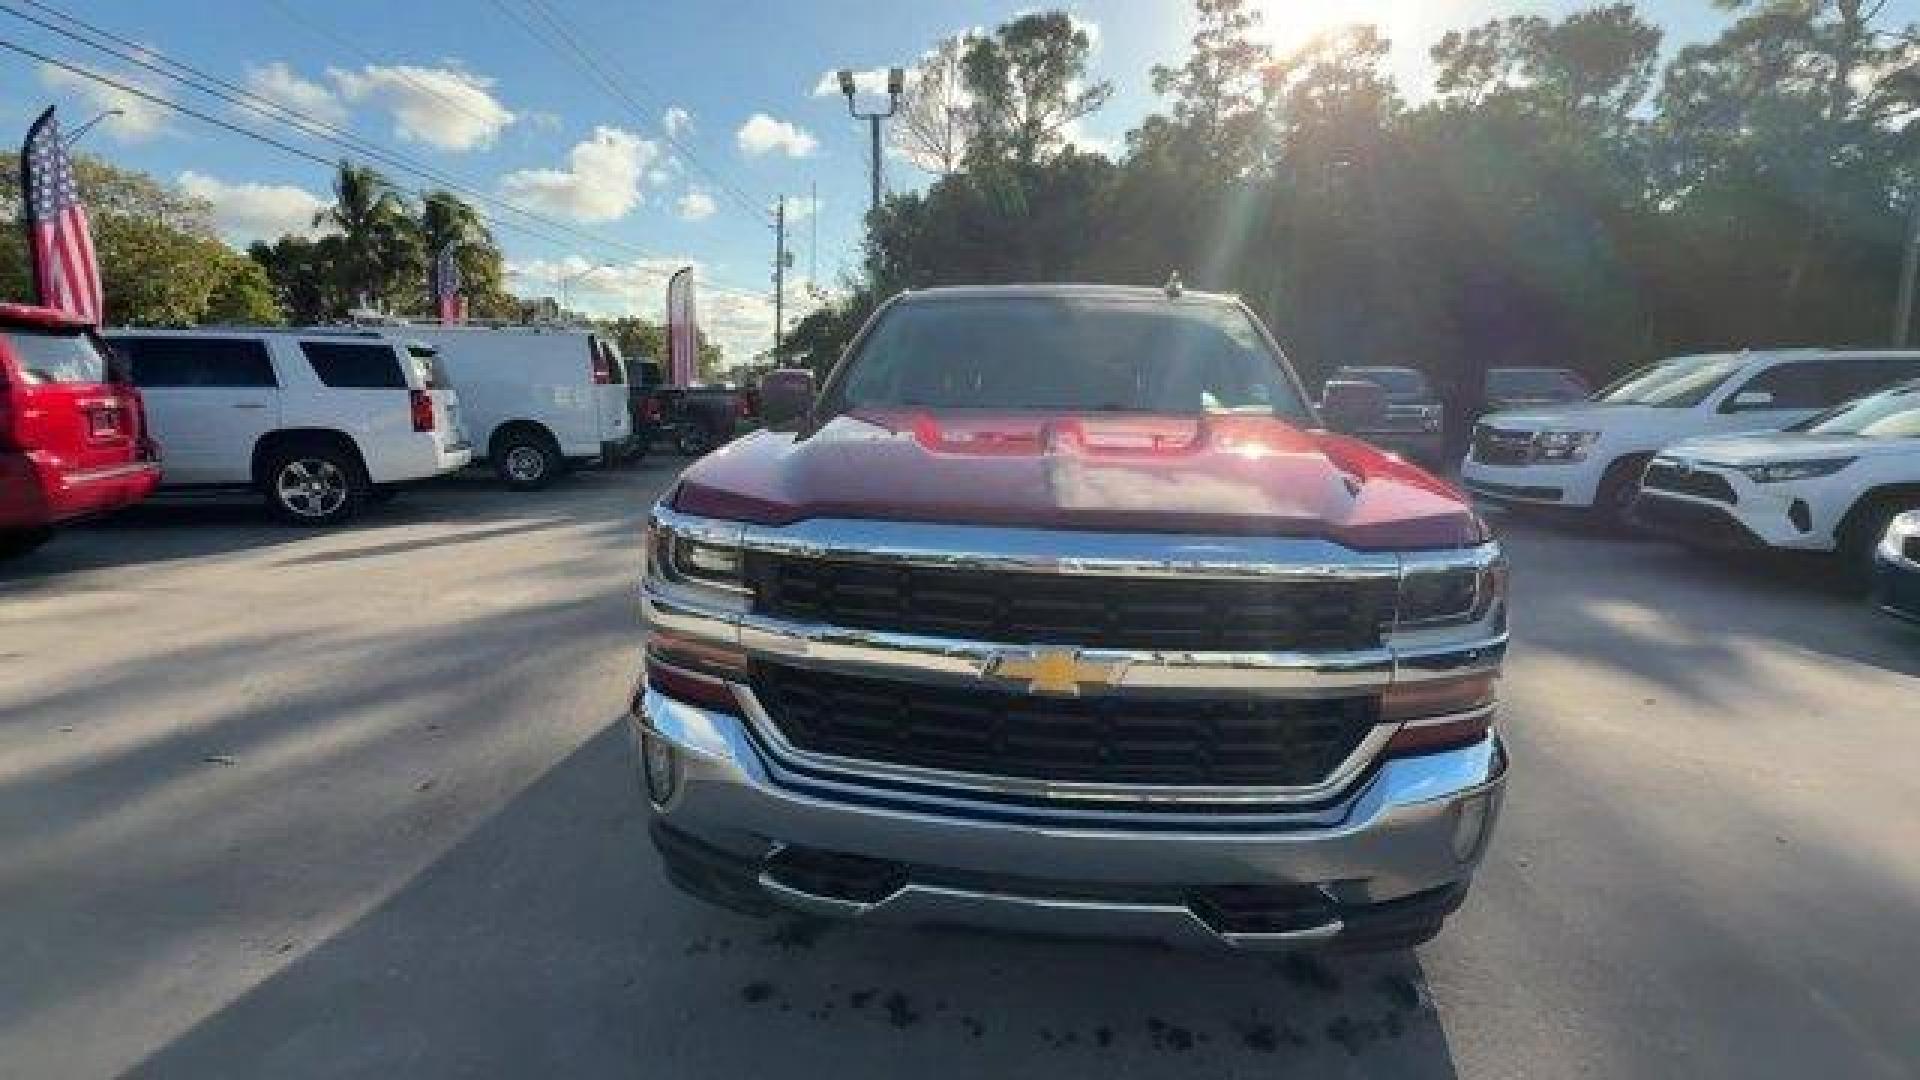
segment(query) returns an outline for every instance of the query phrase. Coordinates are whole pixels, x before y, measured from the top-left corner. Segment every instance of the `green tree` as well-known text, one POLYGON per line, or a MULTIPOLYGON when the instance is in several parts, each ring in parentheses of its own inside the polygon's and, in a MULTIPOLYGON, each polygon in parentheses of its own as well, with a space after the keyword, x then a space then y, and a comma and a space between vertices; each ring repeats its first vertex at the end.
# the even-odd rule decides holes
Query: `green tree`
POLYGON ((1064 11, 1027 14, 969 42, 963 63, 966 88, 973 105, 974 132, 971 153, 979 163, 1005 162, 1026 170, 1060 151, 1073 124, 1102 107, 1111 96, 1112 85, 1104 80, 1088 82, 1086 76, 1092 42, 1064 11))
POLYGON ((404 310, 417 310, 427 260, 417 227, 410 218, 404 198, 385 176, 372 168, 341 161, 333 183, 334 204, 316 214, 315 225, 337 229, 343 241, 342 256, 336 268, 341 276, 338 285, 350 296, 373 304, 396 305, 404 310))
MULTIPOLYGON (((83 155, 75 160, 76 180, 88 210, 101 272, 107 317, 118 325, 192 325, 207 319, 218 304, 242 311, 253 321, 276 321, 280 314, 270 298, 254 293, 240 309, 246 286, 235 282, 236 275, 245 275, 246 260, 216 239, 211 206, 145 174, 122 169, 83 155)), ((0 296, 28 299, 32 288, 23 231, 12 227, 0 239, 0 296)), ((18 156, 0 153, 0 213, 17 220, 20 208, 18 156)))
POLYGON ((221 275, 208 299, 207 306, 201 317, 202 322, 253 325, 278 325, 285 319, 271 283, 263 267, 250 258, 228 255, 223 261, 221 275))

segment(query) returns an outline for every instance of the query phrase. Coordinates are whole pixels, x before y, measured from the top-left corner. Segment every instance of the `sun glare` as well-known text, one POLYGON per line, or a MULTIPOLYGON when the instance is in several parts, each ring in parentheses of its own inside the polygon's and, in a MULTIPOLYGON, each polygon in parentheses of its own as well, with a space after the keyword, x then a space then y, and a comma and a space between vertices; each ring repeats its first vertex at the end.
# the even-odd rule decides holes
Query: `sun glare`
POLYGON ((1249 6, 1260 15, 1259 37, 1275 49, 1282 52, 1303 45, 1320 32, 1355 23, 1373 24, 1390 38, 1412 20, 1419 0, 1254 0, 1249 6))

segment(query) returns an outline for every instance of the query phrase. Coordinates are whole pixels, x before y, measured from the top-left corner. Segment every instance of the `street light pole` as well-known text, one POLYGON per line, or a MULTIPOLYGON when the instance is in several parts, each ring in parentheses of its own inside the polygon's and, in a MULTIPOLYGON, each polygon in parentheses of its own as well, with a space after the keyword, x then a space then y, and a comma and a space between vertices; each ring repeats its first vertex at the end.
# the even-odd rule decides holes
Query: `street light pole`
POLYGON ((877 211, 881 202, 881 121, 892 116, 897 112, 904 89, 904 68, 891 66, 888 70, 887 92, 889 105, 884 112, 861 112, 856 105, 856 89, 854 73, 847 68, 837 71, 838 84, 847 101, 850 115, 857 119, 866 118, 870 123, 871 159, 871 207, 877 211))
POLYGON ((80 125, 68 134, 63 145, 71 147, 78 142, 83 135, 95 125, 110 117, 120 117, 125 115, 124 109, 112 108, 103 111, 80 125))

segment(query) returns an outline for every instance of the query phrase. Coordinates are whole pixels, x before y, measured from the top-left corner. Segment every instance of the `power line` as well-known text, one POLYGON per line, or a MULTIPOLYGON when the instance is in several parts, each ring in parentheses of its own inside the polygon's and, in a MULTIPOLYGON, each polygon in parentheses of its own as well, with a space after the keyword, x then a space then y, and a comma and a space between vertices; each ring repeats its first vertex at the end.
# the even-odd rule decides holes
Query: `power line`
MULTIPOLYGON (((194 90, 359 155, 371 157, 465 195, 481 203, 604 247, 619 249, 643 259, 663 258, 641 247, 601 236, 486 194, 447 175, 294 108, 260 96, 219 77, 213 76, 34 0, 22 0, 94 35, 124 45, 133 52, 118 50, 18 10, 8 3, 0 2, 0 11, 189 87, 194 90), (182 75, 159 67, 149 57, 188 74, 182 75)), ((335 163, 307 152, 92 72, 33 52, 31 56, 220 127, 255 139, 331 168, 335 163)), ((497 224, 563 247, 575 242, 501 217, 497 224)), ((764 299, 763 293, 713 283, 713 290, 764 299)), ((15 51, 32 52, 10 44, 15 51)))
MULTIPOLYGON (((575 69, 585 71, 590 79, 634 113, 636 119, 645 127, 647 110, 591 52, 568 27, 560 15, 544 0, 527 0, 528 7, 551 27, 554 37, 549 38, 511 8, 505 0, 492 0, 496 6, 561 54, 564 61, 569 51, 580 60, 575 69)), ((728 179, 709 166, 662 123, 661 136, 690 164, 716 184, 722 192, 748 213, 763 220, 770 220, 761 205, 728 179)))
MULTIPOLYGON (((339 162, 289 143, 167 98, 134 85, 5 39, 0 37, 0 47, 110 87, 157 106, 169 109, 224 130, 267 145, 332 171, 339 162)), ((521 223, 497 218, 498 225, 562 247, 570 246, 572 241, 521 223)), ((765 300, 767 294, 718 284, 709 284, 711 290, 765 300)), ((644 258, 657 259, 661 257, 627 244, 601 239, 600 243, 627 248, 644 258)), ((502 204, 520 213, 539 218, 510 204, 502 204)), ((20 13, 0 3, 0 8, 19 17, 20 13)), ((287 125, 301 131, 297 123, 287 125)), ((203 93, 210 93, 203 88, 193 87, 203 93)), ((120 55, 103 48, 110 55, 120 55)))

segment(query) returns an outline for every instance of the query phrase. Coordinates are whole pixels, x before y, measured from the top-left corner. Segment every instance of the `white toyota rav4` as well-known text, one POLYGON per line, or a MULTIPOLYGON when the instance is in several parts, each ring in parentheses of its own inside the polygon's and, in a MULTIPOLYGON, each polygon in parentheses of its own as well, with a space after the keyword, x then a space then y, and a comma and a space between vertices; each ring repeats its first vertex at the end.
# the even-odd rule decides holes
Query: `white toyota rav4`
POLYGON ((1472 492, 1495 501, 1595 509, 1615 519, 1623 519, 1637 493, 1642 473, 1657 451, 1682 439, 1711 434, 1781 430, 1839 404, 1904 379, 1920 377, 1920 353, 1802 349, 1698 355, 1673 358, 1633 372, 1586 401, 1559 407, 1495 413, 1475 425, 1470 452, 1462 467, 1462 482, 1472 492))
POLYGON ((1648 467, 1633 513, 1636 522, 1692 545, 1754 547, 1843 552, 1867 572, 1876 546, 1899 513, 1920 508, 1920 379, 1845 404, 1780 433, 1688 439, 1663 450, 1648 467))

